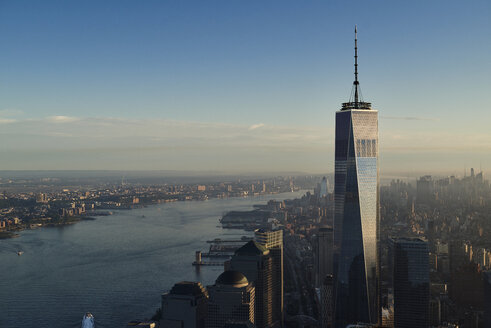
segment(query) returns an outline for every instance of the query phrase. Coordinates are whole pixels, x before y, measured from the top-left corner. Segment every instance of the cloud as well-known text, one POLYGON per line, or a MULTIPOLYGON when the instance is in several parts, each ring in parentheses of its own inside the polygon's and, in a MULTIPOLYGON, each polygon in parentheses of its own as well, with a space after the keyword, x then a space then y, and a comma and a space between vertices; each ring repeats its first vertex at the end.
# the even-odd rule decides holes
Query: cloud
POLYGON ((257 123, 259 124, 254 124, 249 127, 248 129, 251 130, 255 130, 261 128, 265 126, 265 124, 261 123, 257 123))
MULTIPOLYGON (((318 125, 273 125, 261 123, 249 124, 214 122, 183 121, 158 118, 141 119, 108 117, 73 117, 60 115, 42 118, 0 118, 0 154, 0 167, 18 169, 64 169, 68 168, 87 169, 136 169, 140 168, 151 169, 230 169, 274 168, 280 170, 332 170, 334 147, 334 126, 318 125)), ((423 158, 431 156, 437 160, 439 155, 449 163, 461 159, 491 157, 491 133, 484 131, 463 132, 446 128, 422 129, 416 124, 411 124, 407 129, 380 130, 380 153, 391 161, 384 167, 409 166, 407 158, 423 158)))
POLYGON ((79 120, 80 119, 75 117, 63 116, 59 115, 57 116, 51 116, 46 118, 47 121, 55 123, 69 123, 74 122, 79 120))
POLYGON ((25 113, 21 110, 13 109, 2 109, 4 110, 0 110, 0 116, 3 117, 11 117, 20 116, 24 114, 25 113))
POLYGON ((16 121, 18 120, 5 118, 0 118, 0 124, 5 124, 18 122, 16 121))
POLYGON ((416 117, 407 117, 389 116, 385 116, 381 115, 380 118, 385 119, 395 120, 414 121, 439 121, 439 119, 435 118, 416 117))

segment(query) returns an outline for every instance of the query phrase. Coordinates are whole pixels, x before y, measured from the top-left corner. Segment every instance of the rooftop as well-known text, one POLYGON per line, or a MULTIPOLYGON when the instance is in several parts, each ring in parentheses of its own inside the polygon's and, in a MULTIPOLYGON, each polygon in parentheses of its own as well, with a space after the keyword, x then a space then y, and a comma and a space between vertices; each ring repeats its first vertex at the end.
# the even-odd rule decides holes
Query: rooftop
POLYGON ((181 281, 181 282, 175 284, 172 289, 171 288, 170 294, 177 295, 183 295, 196 296, 203 295, 207 296, 207 293, 205 289, 201 284, 200 282, 181 281))
POLYGON ((269 254, 269 250, 267 248, 253 240, 252 240, 247 243, 235 251, 235 255, 243 255, 250 256, 261 255, 265 255, 269 254))
POLYGON ((216 284, 219 285, 228 285, 236 287, 244 287, 248 285, 249 283, 247 279, 241 272, 232 270, 230 270, 223 272, 216 280, 216 284))
POLYGON ((371 103, 367 102, 345 102, 347 103, 342 103, 342 108, 341 110, 359 109, 366 110, 370 110, 371 108, 371 103))

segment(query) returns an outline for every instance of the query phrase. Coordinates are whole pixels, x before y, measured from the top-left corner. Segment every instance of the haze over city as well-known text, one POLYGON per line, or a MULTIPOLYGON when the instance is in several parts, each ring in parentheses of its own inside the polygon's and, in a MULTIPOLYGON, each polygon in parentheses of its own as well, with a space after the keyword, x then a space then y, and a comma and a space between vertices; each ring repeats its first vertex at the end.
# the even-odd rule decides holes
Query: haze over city
POLYGON ((3 1, 0 5, 0 41, 2 45, 0 73, 0 169, 56 170, 63 169, 100 170, 171 170, 233 172, 296 172, 321 173, 333 171, 334 131, 334 113, 348 98, 352 79, 353 25, 358 24, 360 77, 364 98, 380 111, 380 163, 382 176, 430 173, 464 175, 464 169, 481 165, 485 169, 491 166, 491 109, 486 99, 489 88, 491 37, 491 4, 487 1, 437 1, 397 2, 329 1, 161 2, 157 1, 73 2, 3 1))

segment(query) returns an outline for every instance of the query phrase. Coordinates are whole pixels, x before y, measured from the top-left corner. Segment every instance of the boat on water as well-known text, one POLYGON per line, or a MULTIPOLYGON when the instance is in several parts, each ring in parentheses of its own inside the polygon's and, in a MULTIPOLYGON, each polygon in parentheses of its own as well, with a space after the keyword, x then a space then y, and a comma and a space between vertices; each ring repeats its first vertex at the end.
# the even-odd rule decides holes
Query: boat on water
POLYGON ((94 316, 89 312, 87 312, 84 316, 82 320, 82 324, 81 328, 94 328, 95 326, 94 316))
POLYGON ((18 251, 17 254, 19 256, 20 256, 25 252, 21 251, 18 251))

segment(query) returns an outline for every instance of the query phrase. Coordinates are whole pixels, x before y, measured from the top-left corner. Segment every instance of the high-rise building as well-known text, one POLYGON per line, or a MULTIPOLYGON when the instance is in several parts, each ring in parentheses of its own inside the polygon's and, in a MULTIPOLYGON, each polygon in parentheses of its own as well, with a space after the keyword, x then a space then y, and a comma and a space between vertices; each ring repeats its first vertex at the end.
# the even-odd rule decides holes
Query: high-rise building
POLYGON ((325 275, 325 277, 321 287, 321 328, 332 328, 333 304, 333 278, 332 274, 325 275))
POLYGON ((429 202, 432 198, 432 194, 434 185, 434 181, 433 181, 431 176, 428 175, 420 177, 421 178, 417 180, 417 189, 416 196, 417 194, 416 200, 417 198, 418 203, 425 203, 429 202))
POLYGON ((160 325, 164 327, 195 328, 202 328, 205 326, 205 322, 207 311, 208 294, 205 288, 199 282, 195 282, 181 281, 183 282, 176 283, 170 291, 162 295, 162 303, 161 307, 162 313, 160 325))
POLYGON ((227 327, 231 324, 254 324, 254 316, 255 288, 241 272, 229 270, 222 273, 216 280, 215 285, 208 286, 209 297, 208 304, 208 313, 205 326, 208 328, 220 328, 227 327))
POLYGON ((430 293, 429 286, 430 282, 429 277, 429 256, 428 243, 424 240, 420 238, 399 238, 394 240, 393 261, 394 317, 394 328, 408 328, 419 327, 424 328, 429 326, 429 305, 430 293))
POLYGON ((355 77, 352 94, 349 102, 343 103, 340 111, 336 112, 335 171, 335 180, 334 255, 335 301, 335 327, 345 327, 349 324, 360 322, 371 323, 377 323, 380 317, 378 248, 379 204, 378 135, 378 111, 372 109, 371 104, 362 100, 358 77, 356 26, 355 28, 355 77))
POLYGON ((273 320, 273 308, 274 304, 273 295, 273 262, 268 249, 255 241, 251 240, 243 246, 236 250, 230 261, 230 266, 231 270, 239 271, 244 274, 249 281, 254 284, 255 290, 255 326, 259 328, 276 327, 280 322, 273 320))
POLYGON ((491 327, 491 271, 485 271, 484 273, 483 271, 484 293, 484 327, 491 327))
POLYGON ((284 297, 283 293, 284 283, 283 236, 283 230, 275 230, 257 229, 255 232, 255 241, 269 250, 273 261, 273 321, 279 321, 282 327, 283 325, 284 297))
POLYGON ((323 178, 320 184, 319 189, 319 197, 326 197, 328 194, 328 182, 326 177, 323 177, 323 178))
POLYGON ((333 259, 332 255, 333 249, 333 229, 328 226, 323 226, 318 229, 318 231, 316 236, 315 245, 316 284, 319 288, 323 284, 324 280, 327 275, 332 275, 333 273, 332 265, 333 259))

